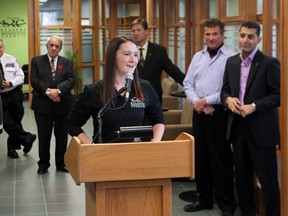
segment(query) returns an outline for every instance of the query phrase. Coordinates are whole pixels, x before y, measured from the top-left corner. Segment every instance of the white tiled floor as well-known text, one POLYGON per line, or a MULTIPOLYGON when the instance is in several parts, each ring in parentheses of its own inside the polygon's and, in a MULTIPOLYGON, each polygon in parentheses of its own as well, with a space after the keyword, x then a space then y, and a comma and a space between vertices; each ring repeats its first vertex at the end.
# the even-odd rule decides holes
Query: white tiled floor
MULTIPOLYGON (((48 173, 44 175, 37 175, 38 147, 38 141, 37 138, 32 149, 26 157, 20 149, 18 152, 20 158, 16 159, 7 158, 7 149, 6 145, 7 135, 4 131, 0 136, 0 216, 13 216, 17 215, 26 216, 85 216, 85 204, 84 185, 76 186, 69 174, 57 172, 54 163, 54 139, 52 139, 51 152, 51 166, 48 173)), ((195 213, 184 213, 183 206, 189 203, 183 201, 178 197, 180 193, 195 188, 194 182, 183 179, 173 179, 173 195, 172 199, 173 209, 172 207, 173 216, 186 216, 190 215, 197 216, 216 216, 221 214, 217 207, 210 211, 203 211, 195 213)), ((33 112, 28 107, 28 102, 25 100, 25 115, 22 122, 25 130, 36 133, 36 127, 33 112)), ((90 121, 85 127, 85 131, 92 132, 92 125, 90 121)))

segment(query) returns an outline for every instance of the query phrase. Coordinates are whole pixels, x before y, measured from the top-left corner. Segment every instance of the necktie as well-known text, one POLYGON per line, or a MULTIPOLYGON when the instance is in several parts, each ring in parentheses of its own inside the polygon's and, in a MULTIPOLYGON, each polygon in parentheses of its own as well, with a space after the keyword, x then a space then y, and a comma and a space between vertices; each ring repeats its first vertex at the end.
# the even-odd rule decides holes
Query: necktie
POLYGON ((139 48, 140 52, 140 55, 139 64, 142 69, 144 66, 144 60, 145 62, 143 52, 144 48, 139 48))
POLYGON ((55 80, 56 74, 56 70, 54 62, 54 60, 55 59, 51 58, 51 62, 50 63, 51 67, 52 79, 55 80))
POLYGON ((3 67, 2 64, 1 59, 0 62, 0 71, 2 75, 3 79, 4 80, 5 80, 3 67))

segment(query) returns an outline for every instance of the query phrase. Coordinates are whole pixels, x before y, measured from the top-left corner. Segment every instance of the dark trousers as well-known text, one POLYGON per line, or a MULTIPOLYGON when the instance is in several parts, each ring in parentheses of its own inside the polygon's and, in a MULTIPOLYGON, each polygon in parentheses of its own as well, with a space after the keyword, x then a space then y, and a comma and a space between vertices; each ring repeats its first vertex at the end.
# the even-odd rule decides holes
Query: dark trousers
POLYGON ((43 115, 35 112, 35 118, 37 126, 39 145, 39 156, 40 160, 38 162, 38 166, 47 169, 50 167, 50 144, 53 128, 54 126, 55 146, 55 155, 56 167, 61 167, 65 166, 64 161, 64 155, 66 151, 67 145, 68 135, 66 131, 66 126, 67 116, 58 116, 54 114, 43 115))
POLYGON ((21 149, 21 145, 26 146, 29 141, 31 138, 32 134, 24 130, 21 122, 24 114, 23 99, 23 97, 22 92, 20 87, 16 87, 16 88, 10 91, 11 92, 1 93, 3 110, 3 126, 4 130, 8 133, 7 146, 8 150, 11 149, 21 149))
POLYGON ((234 193, 234 187, 233 156, 230 143, 226 141, 227 119, 227 114, 220 105, 215 105, 213 115, 198 114, 197 112, 194 112, 193 117, 193 134, 195 138, 195 170, 197 191, 199 194, 199 201, 202 203, 213 206, 214 197, 215 195, 215 201, 222 211, 235 211, 236 207, 236 203, 234 193))
POLYGON ((246 120, 241 117, 235 117, 232 130, 233 145, 235 165, 235 173, 236 187, 239 207, 243 216, 256 216, 255 195, 254 196, 255 188, 255 184, 254 173, 255 173, 261 185, 263 193, 263 198, 265 210, 267 216, 280 216, 280 196, 277 169, 276 148, 261 148, 257 146, 253 138, 246 120))

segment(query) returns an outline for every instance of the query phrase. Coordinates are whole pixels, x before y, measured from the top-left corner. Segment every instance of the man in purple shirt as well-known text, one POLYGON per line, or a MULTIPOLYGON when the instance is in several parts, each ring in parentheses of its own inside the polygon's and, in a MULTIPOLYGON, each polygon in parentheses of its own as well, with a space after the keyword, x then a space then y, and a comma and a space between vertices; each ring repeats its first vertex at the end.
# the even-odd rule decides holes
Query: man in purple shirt
POLYGON ((242 215, 249 216, 256 216, 255 194, 254 196, 255 187, 254 172, 260 182, 263 193, 263 199, 266 216, 280 216, 280 196, 277 169, 276 145, 280 143, 280 139, 277 108, 280 104, 280 62, 275 58, 267 56, 258 50, 257 46, 261 40, 259 24, 254 22, 246 22, 241 25, 238 40, 241 53, 232 57, 227 60, 224 76, 223 86, 221 92, 221 102, 230 110, 228 120, 227 138, 230 138, 233 144, 233 149, 235 165, 235 181, 239 207, 242 215))
POLYGON ((200 210, 213 208, 214 198, 221 211, 223 216, 228 216, 233 215, 236 208, 236 203, 234 195, 234 183, 233 160, 233 156, 230 143, 226 141, 226 137, 227 121, 228 117, 221 104, 220 93, 223 81, 223 76, 226 62, 229 57, 235 54, 224 43, 224 25, 219 19, 209 19, 204 24, 204 34, 207 47, 201 51, 195 54, 190 65, 185 79, 183 83, 187 98, 194 107, 193 120, 193 134, 195 138, 195 166, 197 191, 199 195, 197 200, 184 207, 184 210, 188 212, 195 212, 200 210))

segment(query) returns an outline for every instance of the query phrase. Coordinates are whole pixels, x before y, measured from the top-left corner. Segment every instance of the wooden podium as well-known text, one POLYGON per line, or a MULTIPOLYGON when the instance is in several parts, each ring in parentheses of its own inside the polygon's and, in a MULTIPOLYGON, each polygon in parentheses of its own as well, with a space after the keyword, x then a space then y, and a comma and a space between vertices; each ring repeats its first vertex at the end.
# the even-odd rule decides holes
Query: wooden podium
POLYGON ((194 178, 194 138, 190 135, 186 133, 181 133, 175 140, 162 142, 138 142, 128 143, 98 144, 94 145, 88 144, 81 144, 77 138, 73 136, 65 155, 65 163, 70 173, 76 184, 85 183, 86 195, 86 216, 172 216, 172 193, 171 178, 183 177, 194 178))

